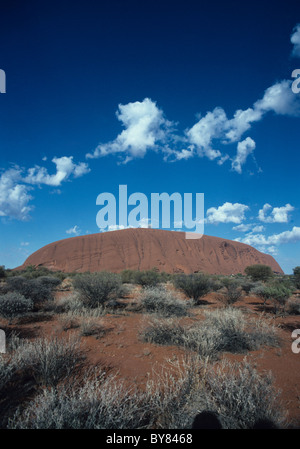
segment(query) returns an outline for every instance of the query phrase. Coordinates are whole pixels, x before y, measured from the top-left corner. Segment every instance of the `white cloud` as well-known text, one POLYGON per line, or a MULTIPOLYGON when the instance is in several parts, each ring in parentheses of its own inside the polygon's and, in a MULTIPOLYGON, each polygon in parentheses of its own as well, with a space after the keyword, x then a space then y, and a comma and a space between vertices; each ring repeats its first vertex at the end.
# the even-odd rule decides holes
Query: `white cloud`
POLYGON ((239 225, 238 225, 232 228, 235 231, 242 232, 246 232, 250 230, 251 228, 251 224, 241 224, 239 225))
POLYGON ((261 226, 257 225, 249 223, 250 224, 241 224, 232 228, 235 231, 242 232, 246 232, 250 231, 249 234, 257 232, 261 232, 265 229, 264 226, 260 225, 261 226))
POLYGON ((295 57, 300 57, 300 24, 297 24, 293 31, 293 33, 291 36, 291 43, 292 43, 294 47, 293 48, 292 55, 295 57))
POLYGON ((174 162, 180 160, 186 160, 191 158, 195 156, 194 148, 191 144, 187 149, 183 149, 179 151, 177 150, 173 150, 168 147, 167 146, 164 150, 164 161, 169 160, 170 162, 174 162))
POLYGON ((275 84, 267 89, 262 99, 257 101, 254 105, 254 109, 261 112, 262 115, 268 112, 273 112, 278 115, 299 116, 300 114, 300 105, 299 96, 295 95, 292 90, 292 80, 284 80, 275 84))
POLYGON ((256 146, 254 140, 249 137, 248 137, 243 141, 238 143, 237 149, 237 153, 235 157, 232 162, 232 169, 238 173, 242 173, 242 165, 244 165, 248 156, 253 152, 256 146))
POLYGON ((261 251, 265 251, 266 249, 270 252, 270 247, 274 254, 276 250, 276 247, 282 244, 294 243, 300 240, 300 227, 293 227, 292 231, 285 231, 281 233, 272 235, 267 237, 262 234, 256 234, 248 233, 243 239, 239 238, 235 239, 235 240, 255 247, 261 251))
POLYGON ((289 204, 284 205, 286 206, 272 208, 271 204, 266 203, 263 207, 263 208, 259 210, 259 212, 258 216, 259 220, 265 223, 287 223, 289 220, 289 216, 288 214, 294 210, 294 207, 289 204))
POLYGON ((212 143, 213 139, 218 139, 222 137, 227 121, 228 121, 225 112, 222 108, 218 107, 211 112, 207 112, 207 114, 202 118, 190 129, 186 133, 189 142, 194 145, 196 149, 199 156, 205 156, 212 160, 217 158, 221 156, 221 152, 218 150, 212 148, 212 143))
POLYGON ((67 234, 70 234, 79 235, 81 231, 79 227, 76 224, 75 226, 67 230, 66 231, 67 234))
POLYGON ((255 108, 249 108, 245 110, 237 110, 234 115, 232 119, 227 121, 225 132, 225 139, 229 142, 235 142, 239 141, 242 135, 251 128, 251 124, 261 120, 263 115, 262 111, 255 108))
POLYGON ((245 218, 245 212, 250 208, 247 206, 242 204, 236 203, 232 204, 232 203, 227 202, 217 208, 212 207, 207 210, 205 222, 214 224, 221 223, 230 223, 230 222, 238 224, 242 222, 245 218))
POLYGON ((32 197, 28 192, 33 188, 20 183, 21 177, 21 170, 17 168, 12 168, 1 174, 0 179, 0 216, 4 217, 8 217, 20 220, 27 220, 29 217, 29 212, 34 208, 28 205, 32 197))
POLYGON ((141 102, 138 101, 124 105, 119 104, 116 116, 125 128, 112 142, 98 145, 93 154, 87 154, 86 158, 95 158, 116 153, 126 153, 125 158, 125 162, 137 157, 144 157, 147 151, 156 149, 159 142, 164 142, 171 123, 165 119, 162 112, 151 99, 146 98, 141 102))
MULTIPOLYGON (((189 159, 195 156, 206 157, 211 160, 216 160, 220 166, 230 157, 220 151, 222 146, 238 142, 237 155, 232 160, 232 168, 240 174, 248 156, 255 148, 255 141, 249 137, 241 141, 243 134, 251 129, 252 124, 262 120, 266 113, 272 112, 278 115, 300 116, 300 104, 299 97, 292 92, 291 86, 292 80, 284 80, 274 84, 266 90, 262 98, 255 102, 253 106, 244 110, 238 109, 230 120, 222 107, 217 107, 209 111, 181 136, 175 131, 173 123, 165 119, 163 112, 151 99, 147 98, 140 102, 138 101, 118 106, 117 117, 125 129, 111 142, 99 144, 92 154, 87 154, 86 158, 97 158, 112 154, 118 154, 125 163, 135 158, 143 158, 148 150, 161 151, 164 156, 164 160, 176 161, 189 159)), ((50 182, 59 182, 59 173, 50 178, 50 182)), ((74 169, 74 175, 81 170, 85 171, 84 165, 74 169)), ((64 176, 68 176, 67 171, 64 176)))
POLYGON ((72 156, 68 157, 64 156, 59 158, 55 157, 51 160, 56 166, 56 173, 49 176, 47 169, 44 167, 36 166, 32 168, 28 169, 28 173, 23 181, 29 184, 43 184, 51 186, 60 186, 63 181, 65 181, 72 175, 76 178, 82 176, 90 171, 87 164, 82 162, 75 164, 72 156))
POLYGON ((262 225, 258 226, 260 225, 256 226, 252 229, 253 234, 254 233, 257 232, 261 232, 265 230, 265 227, 262 225))
POLYGON ((45 167, 36 166, 28 169, 24 176, 24 169, 17 167, 9 169, 3 172, 0 177, 0 217, 7 217, 19 220, 28 220, 29 214, 33 207, 28 204, 33 198, 30 193, 33 189, 32 185, 39 185, 60 186, 62 182, 67 180, 72 176, 75 178, 82 176, 90 171, 87 164, 82 162, 75 164, 72 157, 53 158, 52 162, 56 165, 56 174, 49 175, 45 167))

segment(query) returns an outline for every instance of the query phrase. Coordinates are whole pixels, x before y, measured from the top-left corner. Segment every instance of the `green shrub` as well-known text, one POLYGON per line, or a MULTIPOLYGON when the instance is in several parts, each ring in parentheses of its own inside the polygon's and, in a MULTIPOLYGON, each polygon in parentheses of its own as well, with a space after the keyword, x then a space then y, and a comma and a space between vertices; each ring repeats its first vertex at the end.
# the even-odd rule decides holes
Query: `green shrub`
POLYGON ((121 275, 122 282, 125 284, 134 284, 135 282, 135 277, 136 271, 134 270, 127 269, 122 271, 121 271, 120 275, 121 275))
POLYGON ((249 294, 253 288, 254 288, 258 285, 255 282, 247 279, 243 279, 240 284, 240 285, 242 289, 246 294, 246 295, 250 295, 249 294))
POLYGON ((186 316, 188 313, 188 305, 186 302, 179 298, 179 296, 168 290, 162 287, 148 287, 143 290, 140 297, 141 303, 144 309, 148 313, 153 313, 159 316, 169 317, 172 316, 186 316))
POLYGON ((133 282, 144 287, 155 286, 159 284, 162 280, 160 273, 154 270, 146 270, 142 271, 136 271, 133 277, 133 282))
POLYGON ((31 279, 27 279, 22 276, 17 276, 8 278, 8 285, 10 289, 17 292, 21 294, 27 298, 32 300, 35 306, 47 301, 54 300, 53 291, 58 284, 60 284, 60 280, 51 276, 41 276, 37 278, 31 279))
POLYGON ((245 272, 253 281, 266 281, 274 276, 273 272, 270 266, 265 265, 261 264, 257 264, 246 267, 245 272))
POLYGON ((219 294, 218 297, 226 306, 230 306, 241 299, 243 290, 239 283, 234 281, 230 281, 224 288, 224 289, 223 293, 219 294))
POLYGON ((290 297, 293 291, 283 283, 277 281, 269 284, 263 285, 258 286, 251 290, 251 293, 260 297, 263 301, 264 307, 269 299, 273 303, 275 307, 275 312, 279 309, 284 310, 287 301, 290 297))
POLYGON ((196 304, 200 304, 200 299, 211 291, 211 280, 207 275, 198 273, 200 274, 190 274, 188 275, 182 274, 174 276, 173 281, 175 287, 185 293, 188 298, 192 298, 196 304))
POLYGON ((300 266, 298 266, 293 269, 293 277, 294 283, 297 289, 300 289, 300 266))
POLYGON ((5 267, 0 265, 0 279, 2 279, 6 278, 6 272, 5 267))
POLYGON ((119 294, 122 282, 120 274, 111 273, 107 272, 96 272, 98 273, 85 274, 81 274, 76 276, 73 281, 74 288, 79 291, 82 297, 83 301, 88 307, 95 308, 103 305, 109 300, 117 298, 119 294))
POLYGON ((15 292, 9 292, 4 295, 0 295, 0 315, 5 318, 11 320, 16 317, 20 316, 33 310, 33 303, 30 299, 25 297, 19 293, 15 292))

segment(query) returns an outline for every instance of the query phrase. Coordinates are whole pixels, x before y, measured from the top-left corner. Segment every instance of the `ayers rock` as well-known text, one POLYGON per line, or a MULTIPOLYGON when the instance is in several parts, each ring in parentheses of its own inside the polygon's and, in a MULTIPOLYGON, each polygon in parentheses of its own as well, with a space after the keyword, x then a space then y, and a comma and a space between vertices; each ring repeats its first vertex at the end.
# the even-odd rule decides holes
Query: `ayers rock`
POLYGON ((144 270, 151 269, 155 267, 160 271, 172 273, 191 273, 201 271, 211 274, 222 274, 226 275, 239 273, 243 273, 245 268, 250 265, 257 264, 269 265, 275 273, 284 273, 272 256, 262 253, 248 245, 238 242, 205 235, 199 239, 185 239, 185 232, 177 232, 164 230, 139 228, 106 232, 69 238, 46 245, 28 257, 22 266, 16 269, 22 269, 29 265, 43 266, 53 270, 60 270, 65 272, 104 271, 120 272, 125 269, 144 270))

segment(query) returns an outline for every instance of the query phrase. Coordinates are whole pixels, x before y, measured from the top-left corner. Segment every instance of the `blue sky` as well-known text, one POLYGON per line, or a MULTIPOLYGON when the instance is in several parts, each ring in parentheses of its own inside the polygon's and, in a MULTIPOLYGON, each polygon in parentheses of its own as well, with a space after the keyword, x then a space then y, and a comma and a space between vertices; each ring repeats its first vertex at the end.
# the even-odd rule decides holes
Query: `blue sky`
POLYGON ((300 264, 300 213, 299 188, 300 94, 292 91, 293 71, 300 68, 300 3, 293 0, 279 1, 271 5, 267 0, 247 2, 187 0, 135 1, 131 0, 24 2, 12 0, 1 5, 0 32, 0 68, 6 73, 6 93, 0 93, 0 263, 11 268, 21 264, 30 253, 51 242, 73 236, 99 232, 96 222, 97 211, 96 198, 102 192, 118 193, 119 185, 128 185, 128 193, 141 192, 150 197, 151 193, 205 193, 205 234, 241 241, 274 256, 286 273, 292 273, 292 268, 300 264))

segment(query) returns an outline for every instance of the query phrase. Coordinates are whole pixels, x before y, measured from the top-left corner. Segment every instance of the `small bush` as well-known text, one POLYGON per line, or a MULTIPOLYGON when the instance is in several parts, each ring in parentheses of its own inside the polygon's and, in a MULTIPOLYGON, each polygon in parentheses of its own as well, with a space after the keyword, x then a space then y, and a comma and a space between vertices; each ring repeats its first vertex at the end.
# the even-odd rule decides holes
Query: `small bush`
POLYGON ((242 279, 240 282, 240 286, 245 293, 246 295, 250 295, 249 294, 253 288, 254 288, 258 285, 253 281, 248 279, 242 279))
POLYGON ((8 278, 8 283, 10 290, 16 291, 24 296, 24 297, 32 300, 35 306, 36 306, 44 302, 53 300, 53 290, 60 282, 59 280, 53 277, 49 276, 42 276, 37 278, 31 279, 27 279, 22 276, 16 276, 8 278))
POLYGON ((58 300, 56 304, 55 305, 55 309, 57 313, 74 312, 82 310, 84 308, 84 304, 80 298, 80 296, 79 292, 73 292, 65 296, 64 296, 58 300))
POLYGON ((218 295, 218 297, 225 305, 226 306, 231 306, 242 298, 242 295, 243 291, 241 286, 236 282, 230 282, 225 288, 224 286, 224 291, 223 293, 218 295))
POLYGON ((4 295, 0 295, 0 316, 5 318, 11 320, 16 317, 20 316, 33 310, 33 302, 19 293, 15 292, 9 292, 4 295))
POLYGON ((254 281, 262 281, 264 282, 268 280, 274 276, 273 272, 270 266, 259 264, 255 264, 257 265, 253 265, 246 267, 245 271, 246 275, 250 277, 254 281))
POLYGON ((99 320, 95 318, 92 317, 82 318, 80 325, 80 335, 83 336, 87 336, 98 335, 98 336, 104 333, 104 329, 105 329, 102 322, 99 322, 99 320))
POLYGON ((49 339, 45 338, 36 339, 32 342, 27 342, 18 347, 15 356, 18 361, 18 366, 23 369, 31 372, 37 383, 47 386, 56 386, 62 379, 66 378, 82 363, 83 357, 78 340, 73 338, 65 339, 60 339, 56 336, 49 339))
POLYGON ((87 380, 81 385, 77 382, 58 388, 53 388, 45 390, 33 400, 23 412, 18 412, 10 422, 9 428, 20 429, 136 429, 142 427, 147 410, 145 406, 144 395, 133 389, 127 389, 121 381, 117 382, 113 377, 105 378, 103 374, 87 380))
POLYGON ((277 282, 272 283, 258 286, 251 290, 251 293, 256 295, 260 297, 263 301, 264 307, 269 299, 274 305, 276 313, 279 309, 284 310, 288 299, 289 299, 293 291, 283 283, 277 282))
POLYGON ((74 315, 72 312, 67 312, 67 313, 59 315, 58 320, 61 326, 63 331, 67 331, 71 329, 74 329, 79 327, 78 319, 74 315))
POLYGON ((267 420, 278 428, 286 426, 286 413, 280 399, 280 392, 273 387, 273 380, 270 374, 261 374, 246 360, 241 362, 231 363, 226 359, 217 365, 209 365, 194 357, 189 357, 174 363, 169 362, 169 366, 165 367, 162 373, 157 373, 153 379, 148 381, 146 386, 151 414, 150 428, 163 429, 191 429, 194 417, 205 410, 217 415, 224 429, 253 429, 259 420, 267 420))
POLYGON ((9 382, 13 375, 14 371, 13 366, 8 359, 4 358, 0 353, 0 402, 1 404, 2 395, 8 382, 9 382))
POLYGON ((179 324, 178 320, 174 320, 173 318, 165 319, 158 319, 154 318, 149 321, 147 326, 141 331, 140 336, 142 340, 152 343, 160 345, 169 345, 184 346, 184 336, 186 331, 184 327, 179 324))
POLYGON ((300 315, 300 299, 298 298, 292 298, 287 301, 287 305, 286 310, 288 314, 295 315, 300 315))
POLYGON ((188 313, 188 304, 182 300, 177 295, 172 292, 161 287, 149 287, 145 288, 140 297, 141 303, 144 309, 148 313, 153 313, 159 316, 169 317, 172 316, 186 316, 188 313))
POLYGON ((297 289, 300 289, 300 266, 298 266, 293 269, 293 280, 295 285, 297 289))
POLYGON ((262 375, 258 373, 254 367, 246 360, 242 363, 239 362, 231 363, 225 359, 216 368, 212 367, 207 374, 205 386, 204 401, 206 410, 217 412, 225 429, 251 429, 260 420, 268 420, 278 427, 284 426, 286 418, 286 414, 279 400, 280 392, 274 389, 272 376, 269 374, 262 375))
POLYGON ((6 278, 6 271, 4 266, 0 265, 0 279, 2 279, 6 278))
POLYGON ((73 282, 74 284, 74 288, 79 291, 82 296, 83 301, 86 306, 93 308, 103 306, 108 300, 117 298, 121 287, 122 282, 120 275, 114 273, 104 272, 96 272, 98 273, 85 274, 81 274, 75 277, 73 282))
POLYGON ((137 271, 134 273, 133 280, 134 283, 142 286, 143 287, 157 286, 162 280, 160 274, 154 270, 146 270, 144 271, 137 271))
POLYGON ((189 275, 182 274, 174 276, 173 281, 175 287, 185 293, 188 298, 193 298, 196 304, 200 304, 200 298, 208 294, 211 289, 211 283, 210 279, 207 275, 203 274, 191 274, 189 275))

